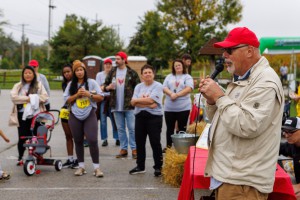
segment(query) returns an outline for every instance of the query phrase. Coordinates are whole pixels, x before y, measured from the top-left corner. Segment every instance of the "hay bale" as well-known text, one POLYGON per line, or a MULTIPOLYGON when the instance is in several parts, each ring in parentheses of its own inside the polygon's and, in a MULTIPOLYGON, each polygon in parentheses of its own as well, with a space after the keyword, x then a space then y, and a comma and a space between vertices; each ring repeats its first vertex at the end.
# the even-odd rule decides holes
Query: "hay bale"
POLYGON ((165 155, 163 169, 162 167, 163 181, 164 183, 169 184, 176 187, 180 187, 183 175, 184 169, 184 163, 187 157, 187 155, 183 154, 178 154, 174 148, 168 148, 165 155))
POLYGON ((201 134, 204 129, 206 125, 206 122, 205 121, 201 121, 197 123, 197 127, 196 128, 196 124, 195 122, 191 124, 187 127, 187 131, 186 132, 191 134, 195 134, 195 128, 196 130, 197 135, 201 135, 201 134))

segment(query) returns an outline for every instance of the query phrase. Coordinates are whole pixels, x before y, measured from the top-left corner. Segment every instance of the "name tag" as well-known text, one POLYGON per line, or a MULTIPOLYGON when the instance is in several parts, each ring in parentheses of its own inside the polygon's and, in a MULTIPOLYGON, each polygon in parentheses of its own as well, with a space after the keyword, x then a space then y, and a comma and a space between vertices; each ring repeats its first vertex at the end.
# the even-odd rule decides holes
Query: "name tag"
POLYGON ((23 108, 26 108, 27 104, 25 102, 23 105, 23 108))
POLYGON ((83 109, 89 106, 90 105, 90 101, 89 98, 81 98, 76 100, 77 107, 83 109))
POLYGON ((69 119, 69 115, 70 113, 68 109, 62 108, 60 111, 60 115, 58 116, 62 119, 64 119, 68 120, 69 119))

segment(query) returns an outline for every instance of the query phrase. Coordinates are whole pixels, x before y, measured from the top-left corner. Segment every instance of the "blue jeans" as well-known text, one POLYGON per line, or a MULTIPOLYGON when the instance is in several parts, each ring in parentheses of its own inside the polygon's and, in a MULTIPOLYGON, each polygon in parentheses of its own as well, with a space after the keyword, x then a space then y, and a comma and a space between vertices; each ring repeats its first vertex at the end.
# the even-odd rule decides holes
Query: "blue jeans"
POLYGON ((107 140, 108 137, 107 132, 107 117, 109 117, 110 118, 113 132, 113 138, 116 140, 118 140, 118 132, 115 126, 115 121, 113 115, 112 115, 110 107, 108 109, 106 113, 104 113, 104 107, 106 103, 106 100, 105 100, 101 102, 100 107, 100 131, 101 139, 103 140, 107 140))
POLYGON ((128 148, 128 138, 126 132, 126 130, 125 121, 127 126, 129 134, 129 143, 131 150, 135 150, 136 149, 135 134, 135 118, 133 109, 128 111, 120 111, 122 112, 116 111, 115 110, 114 115, 116 123, 119 136, 120 144, 120 148, 124 150, 127 150, 128 148))

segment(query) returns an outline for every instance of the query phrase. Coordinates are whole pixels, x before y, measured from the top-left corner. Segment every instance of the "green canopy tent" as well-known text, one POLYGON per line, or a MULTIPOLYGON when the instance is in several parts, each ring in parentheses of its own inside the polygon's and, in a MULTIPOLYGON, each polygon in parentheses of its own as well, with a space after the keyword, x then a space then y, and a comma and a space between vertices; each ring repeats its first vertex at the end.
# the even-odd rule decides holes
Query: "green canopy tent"
POLYGON ((277 55, 280 54, 290 54, 291 58, 289 70, 291 73, 293 70, 293 74, 289 74, 288 79, 290 84, 289 85, 292 90, 295 91, 296 87, 295 81, 296 77, 297 68, 296 55, 298 53, 300 53, 300 37, 262 37, 260 40, 260 52, 263 54, 277 55))

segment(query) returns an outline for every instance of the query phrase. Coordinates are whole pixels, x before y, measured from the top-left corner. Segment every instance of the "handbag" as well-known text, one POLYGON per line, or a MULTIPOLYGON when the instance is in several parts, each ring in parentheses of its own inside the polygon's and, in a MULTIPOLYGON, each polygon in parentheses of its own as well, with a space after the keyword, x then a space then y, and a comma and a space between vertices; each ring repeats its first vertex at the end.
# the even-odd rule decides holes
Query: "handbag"
POLYGON ((215 200, 215 190, 213 190, 213 192, 209 195, 211 196, 202 196, 201 195, 200 200, 215 200))
POLYGON ((11 126, 17 126, 19 125, 18 118, 18 114, 16 109, 14 105, 11 113, 9 119, 8 125, 11 126))

